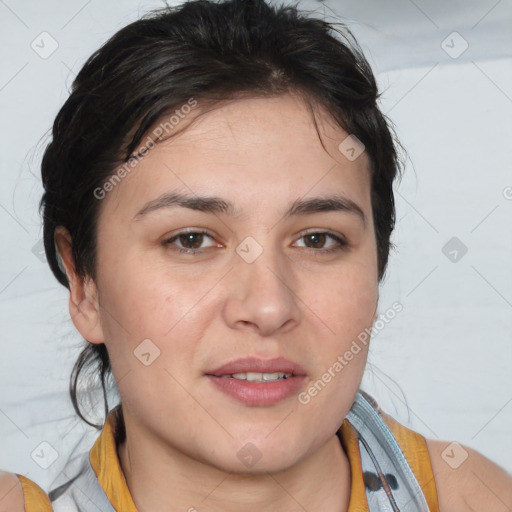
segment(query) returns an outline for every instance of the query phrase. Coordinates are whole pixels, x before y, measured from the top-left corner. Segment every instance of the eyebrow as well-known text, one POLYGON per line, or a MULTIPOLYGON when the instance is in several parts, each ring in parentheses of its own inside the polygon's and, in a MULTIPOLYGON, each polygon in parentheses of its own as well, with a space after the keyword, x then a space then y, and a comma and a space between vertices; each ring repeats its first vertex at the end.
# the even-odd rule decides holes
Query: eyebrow
MULTIPOLYGON (((241 213, 232 202, 213 196, 193 196, 181 193, 165 193, 155 199, 147 202, 135 216, 133 220, 138 221, 151 212, 158 210, 167 208, 180 207, 213 214, 224 214, 233 217, 239 217, 241 213)), ((337 194, 305 199, 298 199, 293 202, 284 214, 284 218, 322 212, 332 212, 336 211, 349 213, 358 216, 366 228, 366 217, 361 207, 357 203, 342 195, 337 194)))

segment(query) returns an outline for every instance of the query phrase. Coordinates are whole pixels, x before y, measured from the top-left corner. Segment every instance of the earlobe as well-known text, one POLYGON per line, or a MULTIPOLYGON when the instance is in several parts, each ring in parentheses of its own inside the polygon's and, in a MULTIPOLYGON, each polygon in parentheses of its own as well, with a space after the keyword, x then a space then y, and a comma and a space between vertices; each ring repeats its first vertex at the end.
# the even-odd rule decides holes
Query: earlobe
POLYGON ((69 304, 69 309, 72 320, 75 326, 85 339, 91 343, 97 344, 104 343, 104 336, 100 321, 100 307, 97 286, 90 276, 82 277, 77 273, 72 252, 72 241, 68 231, 62 226, 58 226, 55 231, 54 239, 56 247, 67 276, 70 291, 69 304))

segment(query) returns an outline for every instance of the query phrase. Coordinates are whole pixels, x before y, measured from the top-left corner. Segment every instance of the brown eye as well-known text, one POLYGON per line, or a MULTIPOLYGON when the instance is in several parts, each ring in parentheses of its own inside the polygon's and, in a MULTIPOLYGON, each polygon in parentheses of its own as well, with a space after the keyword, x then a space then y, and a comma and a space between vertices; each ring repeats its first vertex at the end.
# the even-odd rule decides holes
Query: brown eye
POLYGON ((305 235, 304 239, 305 239, 307 248, 308 247, 317 248, 323 248, 324 245, 326 241, 326 234, 324 233, 312 233, 314 234, 305 235), (312 245, 308 245, 308 243, 310 244, 312 245))
POLYGON ((191 253, 200 252, 208 248, 216 245, 215 241, 212 236, 204 232, 190 231, 179 233, 164 241, 163 244, 179 252, 191 253))
POLYGON ((204 236, 202 233, 185 233, 187 234, 182 234, 178 236, 178 238, 182 246, 182 247, 192 249, 198 249, 202 244, 204 236))
POLYGON ((342 237, 328 232, 309 232, 298 239, 297 246, 306 248, 318 253, 325 253, 337 251, 347 248, 349 245, 342 237))

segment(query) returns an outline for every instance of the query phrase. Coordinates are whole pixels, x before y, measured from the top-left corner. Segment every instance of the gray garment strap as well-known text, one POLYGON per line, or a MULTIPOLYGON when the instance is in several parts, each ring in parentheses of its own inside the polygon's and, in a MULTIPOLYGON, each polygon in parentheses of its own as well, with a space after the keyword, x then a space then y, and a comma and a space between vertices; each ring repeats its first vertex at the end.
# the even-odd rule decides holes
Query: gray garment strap
MULTIPOLYGON (((347 419, 356 431, 358 442, 365 485, 366 495, 370 512, 430 512, 427 502, 420 486, 402 451, 392 433, 370 402, 362 393, 358 392, 347 419)), ((90 462, 88 453, 80 458, 78 472, 71 469, 77 466, 77 459, 66 467, 65 474, 76 474, 76 476, 49 493, 54 512, 125 512, 115 510, 98 481, 90 462)))
POLYGON ((396 439, 377 411, 363 394, 359 392, 349 413, 347 419, 357 432, 358 442, 369 510, 381 512, 429 512, 429 507, 421 487, 416 478, 396 439))
POLYGON ((98 480, 91 465, 88 454, 83 459, 83 463, 77 475, 67 483, 53 490, 49 494, 54 512, 122 512, 114 509, 98 480))

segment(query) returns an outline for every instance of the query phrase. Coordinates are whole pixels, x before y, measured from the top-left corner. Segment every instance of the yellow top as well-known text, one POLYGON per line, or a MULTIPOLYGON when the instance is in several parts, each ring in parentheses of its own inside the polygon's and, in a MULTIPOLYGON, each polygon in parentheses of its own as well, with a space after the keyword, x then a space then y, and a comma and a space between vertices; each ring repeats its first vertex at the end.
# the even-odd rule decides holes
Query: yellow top
POLYGON ((49 499, 47 495, 36 483, 22 475, 16 474, 21 483, 23 489, 25 501, 25 512, 52 512, 52 507, 49 499))
MULTIPOLYGON (((89 455, 92 467, 113 507, 117 512, 137 512, 121 468, 118 457, 114 438, 115 420, 112 413, 109 415, 102 431, 92 448, 89 455)), ((436 487, 425 438, 419 434, 405 427, 388 415, 378 409, 380 415, 395 437, 419 483, 423 491, 431 512, 439 512, 436 487)), ((349 460, 352 474, 350 500, 348 512, 369 512, 365 491, 360 455, 355 431, 346 418, 338 432, 339 437, 349 460)), ((24 491, 26 512, 52 512, 52 506, 47 496, 39 486, 22 475, 17 475, 21 482, 24 491)))

